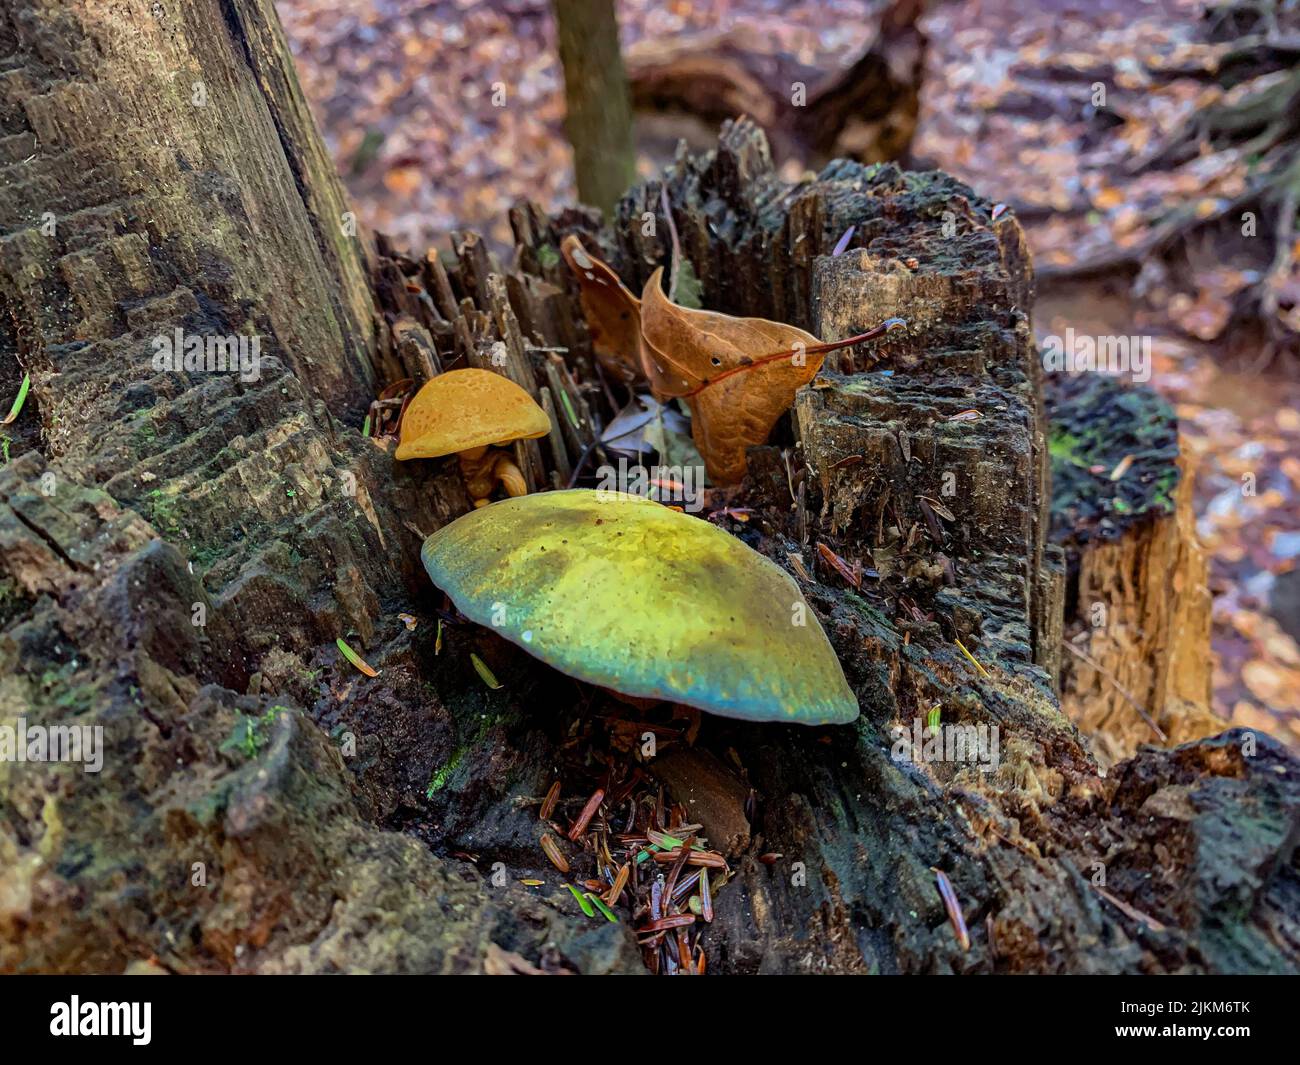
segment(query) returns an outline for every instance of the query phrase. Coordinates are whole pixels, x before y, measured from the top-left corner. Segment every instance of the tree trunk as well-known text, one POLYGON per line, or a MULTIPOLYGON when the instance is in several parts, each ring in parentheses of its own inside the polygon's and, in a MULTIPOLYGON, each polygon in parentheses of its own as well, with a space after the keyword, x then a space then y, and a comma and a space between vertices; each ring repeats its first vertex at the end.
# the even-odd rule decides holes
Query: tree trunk
POLYGON ((564 72, 566 104, 565 129, 574 151, 574 165, 579 198, 583 203, 598 207, 608 219, 618 200, 635 178, 635 161, 630 94, 620 46, 617 20, 613 0, 553 0, 559 52, 564 72))
MULTIPOLYGON (((457 235, 455 262, 378 250, 366 285, 366 251, 330 236, 338 191, 299 99, 269 4, 195 0, 173 26, 142 5, 47 3, 6 19, 0 107, 23 198, 5 219, 3 364, 33 374, 24 423, 40 417, 42 433, 0 469, 0 724, 101 726, 103 772, 65 763, 0 761, 0 971, 636 971, 642 967, 626 911, 618 925, 585 918, 540 850, 536 801, 560 775, 563 819, 618 765, 656 775, 625 743, 645 712, 619 706, 445 611, 417 561, 422 537, 468 507, 454 463, 393 463, 390 442, 357 431, 378 384, 475 361, 522 380, 561 414, 557 433, 537 445, 542 481, 591 452, 610 407, 557 245, 578 231, 636 288, 667 253, 666 225, 654 237, 628 222, 660 207, 659 184, 634 188, 609 231, 584 212, 514 211, 519 266, 504 271, 473 234, 457 235), (260 377, 151 367, 150 339, 179 325, 194 333, 258 330, 271 339, 260 377), (203 71, 210 110, 198 119, 160 88, 174 69, 203 71), (55 241, 39 232, 39 204, 62 210, 55 241), (379 672, 366 677, 338 653, 342 637, 379 672), (490 666, 503 687, 485 687, 470 652, 490 666)), ((1045 546, 1047 453, 1028 314, 1031 281, 1018 225, 949 177, 835 163, 819 182, 790 189, 775 176, 762 134, 745 122, 726 127, 715 154, 679 161, 665 178, 676 227, 712 306, 844 336, 896 314, 910 323, 877 351, 892 377, 845 358, 799 398, 793 423, 751 454, 751 476, 733 499, 752 520, 716 519, 799 574, 864 708, 857 725, 814 730, 704 718, 697 733, 657 719, 665 785, 721 808, 708 814, 735 870, 699 938, 712 971, 1232 971, 1294 968, 1299 765, 1269 739, 1236 732, 1169 751, 1146 748, 1103 778, 1052 693, 1061 626, 1061 553, 1045 546), (998 727, 997 768, 917 757, 893 734, 939 705, 943 723, 998 727), (965 948, 944 910, 934 869, 951 880, 971 941, 965 948), (861 589, 848 588, 817 545, 866 567, 861 589), (845 255, 828 255, 850 224, 858 228, 845 255)), ((570 848, 574 883, 595 873, 592 851, 570 848)))
POLYGON ((443 862, 412 836, 382 830, 348 769, 418 750, 417 763, 449 752, 454 717, 408 668, 387 668, 373 713, 328 735, 298 709, 338 708, 363 678, 330 650, 337 636, 364 650, 402 602, 429 595, 408 523, 430 530, 467 505, 456 475, 399 467, 356 431, 374 390, 377 362, 394 376, 392 339, 371 295, 367 246, 351 238, 337 178, 305 108, 270 0, 198 0, 182 5, 45 1, 3 14, 0 104, 11 191, 4 199, 0 355, 6 381, 31 372, 32 389, 19 423, 42 423, 38 446, 16 450, 0 473, 1 726, 100 726, 105 750, 100 775, 69 764, 0 762, 0 971, 120 971, 149 962, 172 971, 459 971, 508 966, 513 952, 599 971, 639 968, 634 949, 612 929, 585 925, 508 881, 490 889, 466 865, 443 862), (227 373, 154 371, 152 338, 179 329, 196 336, 262 333, 264 358, 255 382, 227 373), (416 712, 396 730, 387 718, 402 687, 416 712), (41 232, 44 211, 55 213, 54 234, 41 232))

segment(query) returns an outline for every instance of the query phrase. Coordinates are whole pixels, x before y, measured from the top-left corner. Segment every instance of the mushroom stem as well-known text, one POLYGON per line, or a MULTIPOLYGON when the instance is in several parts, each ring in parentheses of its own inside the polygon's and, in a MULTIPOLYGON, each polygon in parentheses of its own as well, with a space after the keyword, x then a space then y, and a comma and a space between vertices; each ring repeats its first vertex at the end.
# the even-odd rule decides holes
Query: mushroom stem
POLYGON ((476 507, 486 505, 498 482, 510 497, 527 495, 527 484, 522 472, 507 453, 489 447, 481 447, 458 452, 458 459, 468 492, 476 507))
POLYGON ((523 496, 527 494, 527 484, 522 472, 512 459, 507 454, 501 454, 495 459, 494 471, 506 493, 511 497, 523 496))
POLYGON ((469 449, 458 453, 458 460, 465 483, 468 494, 476 507, 486 505, 496 484, 495 458, 486 446, 469 449))

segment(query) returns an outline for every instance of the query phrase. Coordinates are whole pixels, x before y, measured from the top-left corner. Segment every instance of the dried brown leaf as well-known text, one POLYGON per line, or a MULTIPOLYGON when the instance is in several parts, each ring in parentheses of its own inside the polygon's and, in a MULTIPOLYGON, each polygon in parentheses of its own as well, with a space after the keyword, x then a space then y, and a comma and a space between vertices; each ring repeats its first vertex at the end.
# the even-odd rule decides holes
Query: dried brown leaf
POLYGON ((740 482, 746 470, 746 448, 766 441, 778 419, 792 405, 796 390, 811 381, 822 365, 825 353, 809 351, 822 343, 815 336, 793 326, 755 318, 738 318, 710 311, 684 308, 671 303, 661 289, 662 267, 650 277, 643 293, 641 313, 642 370, 660 395, 684 397, 691 410, 693 436, 712 480, 720 485, 740 482))
POLYGON ((639 350, 640 302, 623 284, 615 271, 605 263, 587 252, 577 237, 570 234, 561 242, 561 253, 579 283, 581 305, 591 336, 594 351, 605 369, 621 380, 631 382, 641 378, 639 350))

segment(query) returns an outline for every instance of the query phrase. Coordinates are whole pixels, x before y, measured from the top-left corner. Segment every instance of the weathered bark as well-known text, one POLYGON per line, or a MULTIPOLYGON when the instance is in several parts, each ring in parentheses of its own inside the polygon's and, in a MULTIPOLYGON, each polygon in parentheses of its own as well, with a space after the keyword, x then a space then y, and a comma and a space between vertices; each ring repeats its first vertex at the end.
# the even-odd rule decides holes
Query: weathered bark
POLYGON ((413 773, 453 749, 454 717, 407 666, 391 664, 376 698, 390 710, 403 697, 417 712, 398 726, 380 709, 328 737, 298 709, 345 706, 359 676, 325 649, 342 635, 364 650, 423 580, 409 523, 430 530, 466 504, 455 474, 399 467, 356 431, 380 366, 391 365, 393 341, 376 321, 364 246, 344 237, 340 186, 308 116, 270 2, 199 0, 182 5, 45 1, 0 15, 0 110, 6 166, 0 270, 0 362, 6 382, 29 370, 33 387, 20 423, 41 425, 40 440, 24 434, 0 474, 1 724, 102 726, 105 768, 97 777, 72 764, 0 762, 0 971, 118 971, 151 957, 171 971, 478 971, 503 949, 603 972, 640 966, 617 930, 584 925, 514 886, 488 892, 468 866, 444 863, 413 837, 383 830, 347 767, 415 750, 413 773), (150 338, 180 327, 193 336, 263 333, 261 379, 245 383, 228 373, 154 371, 150 338), (206 105, 191 106, 192 81, 206 85, 206 105), (40 231, 45 210, 56 214, 55 236, 40 231))
POLYGON ((1176 417, 1170 407, 1150 390, 1125 386, 1097 375, 1051 379, 1047 393, 1053 460, 1053 540, 1066 548, 1068 577, 1065 612, 1065 660, 1061 664, 1061 703, 1089 740, 1102 767, 1133 756, 1142 744, 1170 746, 1218 733, 1224 723, 1211 712, 1210 603, 1207 560, 1196 539, 1192 505, 1192 481, 1179 457, 1176 417))
MULTIPOLYGON (((258 225, 264 247, 239 238, 243 218, 308 216, 307 192, 329 184, 308 124, 296 150, 273 121, 285 91, 244 43, 276 39, 264 4, 197 0, 164 38, 145 6, 79 4, 7 17, 0 108, 12 137, 28 137, 33 113, 45 120, 31 169, 31 203, 50 199, 71 152, 138 255, 95 260, 104 280, 93 317, 41 287, 74 268, 54 259, 43 269, 31 212, 15 212, 4 236, 2 359, 31 370, 38 445, 22 448, 0 472, 0 718, 105 728, 105 771, 96 777, 74 765, 0 762, 0 970, 116 971, 150 957, 171 971, 498 970, 512 964, 619 972, 640 967, 628 925, 586 922, 539 850, 536 810, 519 802, 565 779, 565 811, 613 757, 620 735, 640 725, 601 694, 569 680, 481 629, 440 614, 417 555, 422 537, 468 506, 454 463, 394 463, 383 443, 357 432, 378 378, 382 384, 463 360, 515 375, 567 411, 556 437, 538 443, 546 476, 589 449, 609 406, 557 252, 564 233, 580 231, 637 287, 668 251, 629 220, 658 209, 661 188, 644 185, 623 201, 624 223, 598 233, 590 213, 513 213, 519 266, 503 271, 480 241, 457 237, 455 264, 385 254, 376 258, 372 339, 357 349, 335 325, 363 302, 313 230, 258 225), (228 56, 224 84, 241 118, 204 140, 203 170, 177 161, 177 140, 125 131, 78 107, 86 95, 108 94, 124 109, 146 64, 102 60, 132 46, 228 56), (146 360, 149 337, 180 320, 196 332, 249 320, 277 340, 256 383, 224 374, 154 373, 146 360), (146 267, 183 279, 204 317, 191 326, 182 311, 132 321, 146 267), (244 270, 318 271, 321 292, 288 297, 244 270), (172 179, 125 189, 127 174, 174 159, 172 179), (346 637, 381 674, 362 676, 333 647, 346 637), (492 692, 481 683, 468 652, 480 654, 505 686, 492 692), (313 330, 319 345, 291 350, 285 337, 313 330), (247 164, 234 145, 266 146, 247 164)), ((1055 971, 1293 969, 1300 884, 1294 865, 1300 767, 1270 740, 1235 733, 1166 752, 1148 749, 1103 778, 1051 693, 1061 570, 1045 545, 1046 461, 1036 364, 1028 341, 1030 279, 1017 224, 946 176, 838 163, 794 190, 777 179, 764 140, 750 123, 726 128, 716 153, 681 161, 666 175, 684 250, 712 308, 763 315, 839 335, 899 313, 910 320, 877 352, 894 376, 860 371, 865 352, 799 398, 801 458, 786 430, 752 452, 750 481, 735 495, 753 514, 732 530, 793 570, 792 554, 816 580, 804 585, 839 653, 864 715, 855 726, 811 731, 705 717, 690 771, 736 775, 696 790, 733 804, 752 787, 757 801, 719 821, 737 875, 716 897, 717 919, 703 934, 711 971, 1055 971), (1002 757, 998 769, 892 759, 892 730, 939 705, 945 722, 998 725, 1002 757), (876 567, 859 592, 814 555, 817 543, 876 567), (933 868, 951 880, 973 941, 966 952, 946 919, 933 868), (828 259, 838 235, 857 226, 851 250, 828 259)), ((73 213, 67 240, 105 238, 73 213)), ((590 852, 574 854, 575 878, 591 875, 590 852)))
POLYGON ((619 41, 618 25, 613 0, 551 0, 556 22, 558 48, 564 72, 566 105, 565 129, 574 150, 574 163, 579 199, 610 216, 618 199, 635 178, 635 161, 630 94, 619 41))

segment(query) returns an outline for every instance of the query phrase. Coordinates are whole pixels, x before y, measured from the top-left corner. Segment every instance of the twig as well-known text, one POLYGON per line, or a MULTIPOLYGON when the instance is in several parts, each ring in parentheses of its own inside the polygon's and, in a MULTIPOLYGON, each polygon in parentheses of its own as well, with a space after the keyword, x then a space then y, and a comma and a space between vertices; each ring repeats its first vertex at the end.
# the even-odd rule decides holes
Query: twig
POLYGON ((905 319, 891 318, 867 331, 841 340, 792 348, 756 358, 742 365, 730 368, 705 381, 693 390, 682 394, 682 398, 690 398, 697 395, 706 388, 734 375, 750 371, 772 362, 800 355, 804 356, 823 354, 874 339, 906 324, 905 319))
POLYGON ((671 240, 672 253, 670 267, 668 297, 669 301, 675 301, 681 257, 679 238, 672 213, 667 191, 667 183, 661 183, 660 194, 661 204, 665 215, 671 240))
POLYGON ((1149 715, 1123 687, 1114 676, 1094 659, 1074 646, 1067 640, 1062 643, 1070 651, 1088 664, 1112 684, 1115 688, 1131 705, 1162 743, 1168 742, 1168 738, 1149 715))
POLYGON ((575 487, 580 476, 589 459, 601 442, 598 436, 586 446, 574 467, 570 478, 567 487, 571 489, 575 487))
POLYGON ((1165 932, 1165 927, 1162 923, 1142 912, 1106 890, 1094 884, 1094 889, 1105 899, 1127 916, 1144 924, 1154 932, 1165 932))

